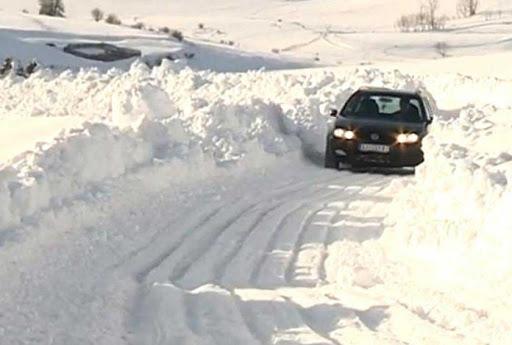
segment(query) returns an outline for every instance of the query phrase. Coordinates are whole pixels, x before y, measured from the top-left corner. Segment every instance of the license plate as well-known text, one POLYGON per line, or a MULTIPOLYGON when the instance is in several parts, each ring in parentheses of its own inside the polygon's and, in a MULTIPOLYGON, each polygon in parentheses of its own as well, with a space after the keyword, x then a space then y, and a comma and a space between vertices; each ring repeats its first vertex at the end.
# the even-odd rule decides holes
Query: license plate
POLYGON ((366 152, 385 153, 389 153, 390 149, 390 147, 386 145, 370 144, 360 144, 359 149, 362 152, 366 152))

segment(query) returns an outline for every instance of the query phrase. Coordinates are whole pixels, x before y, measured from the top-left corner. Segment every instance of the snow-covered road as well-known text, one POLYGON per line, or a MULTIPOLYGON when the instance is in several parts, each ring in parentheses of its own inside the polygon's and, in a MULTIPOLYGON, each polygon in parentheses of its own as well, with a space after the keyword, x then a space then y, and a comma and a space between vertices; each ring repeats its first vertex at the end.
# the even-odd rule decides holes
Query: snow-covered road
POLYGON ((435 291, 427 289, 411 296, 408 268, 386 262, 386 254, 377 243, 384 231, 384 224, 394 192, 388 188, 393 180, 409 181, 414 177, 404 176, 328 171, 294 155, 236 178, 224 173, 206 182, 170 187, 161 177, 162 171, 153 167, 105 185, 98 191, 46 220, 52 227, 43 224, 25 227, 28 234, 22 246, 7 247, 0 255, 1 262, 9 262, 1 269, 2 293, 2 344, 205 344, 403 344, 462 343, 467 339, 445 325, 445 318, 454 316, 451 309, 430 316, 427 309, 442 301, 452 308, 452 301, 435 296, 435 291), (157 174, 161 180, 147 184, 157 174))
POLYGON ((289 298, 295 288, 307 295, 309 287, 314 294, 316 287, 335 280, 336 270, 325 263, 335 258, 329 258, 329 249, 334 242, 347 238, 357 243, 380 236, 382 230, 378 215, 370 215, 362 211, 366 202, 372 203, 379 200, 378 191, 387 184, 386 179, 366 175, 352 176, 348 174, 322 173, 308 166, 289 165, 290 169, 300 169, 296 178, 284 179, 277 182, 272 178, 263 180, 254 187, 254 181, 237 187, 237 191, 215 201, 205 200, 167 226, 174 230, 163 234, 139 251, 128 262, 128 266, 142 287, 133 322, 136 332, 137 344, 218 344, 297 343, 307 339, 320 343, 331 343, 329 333, 317 330, 301 317, 300 311, 289 298), (341 203, 339 195, 346 195, 341 203))
MULTIPOLYGON (((324 296, 323 305, 329 296, 318 288, 336 280, 339 253, 332 251, 334 243, 344 239, 357 244, 381 236, 383 211, 374 205, 387 202, 387 197, 378 195, 392 178, 375 175, 327 172, 311 164, 290 159, 234 181, 228 176, 221 176, 213 183, 171 189, 157 190, 141 198, 130 177, 108 187, 110 196, 102 200, 100 191, 94 204, 86 201, 79 202, 66 211, 75 214, 76 225, 67 223, 31 236, 24 244, 33 248, 16 254, 8 249, 0 254, 11 258, 10 265, 2 269, 1 280, 7 284, 2 287, 2 339, 8 343, 97 344, 113 344, 129 342, 144 344, 194 344, 287 343, 297 343, 309 339, 307 343, 336 343, 334 329, 312 323, 333 320, 307 320, 308 308, 317 309, 314 305, 303 309, 299 303, 308 303, 308 295, 324 296), (175 203, 182 203, 183 208, 177 212, 175 203)), ((366 276, 360 284, 377 284, 366 276)), ((346 317, 356 322, 360 317, 355 313, 346 317)), ((362 324, 372 321, 363 317, 362 324)))
MULTIPOLYGON (((391 286, 400 282, 384 282, 374 270, 381 252, 365 249, 365 242, 380 238, 391 195, 384 190, 394 178, 411 179, 402 177, 327 171, 300 159, 291 158, 234 180, 229 176, 220 176, 206 184, 150 190, 134 183, 133 177, 120 180, 101 191, 91 200, 76 203, 65 212, 74 216, 74 224, 66 217, 57 221, 55 229, 41 228, 24 243, 25 249, 17 253, 5 251, 2 258, 10 257, 10 264, 2 270, 1 281, 7 283, 2 288, 2 342, 26 344, 284 344, 397 343, 422 343, 422 337, 400 328, 399 318, 406 317, 426 328, 433 328, 441 339, 449 337, 449 333, 410 311, 398 300, 365 291, 378 285, 391 286)), ((154 173, 151 169, 140 173, 139 177, 154 173)))

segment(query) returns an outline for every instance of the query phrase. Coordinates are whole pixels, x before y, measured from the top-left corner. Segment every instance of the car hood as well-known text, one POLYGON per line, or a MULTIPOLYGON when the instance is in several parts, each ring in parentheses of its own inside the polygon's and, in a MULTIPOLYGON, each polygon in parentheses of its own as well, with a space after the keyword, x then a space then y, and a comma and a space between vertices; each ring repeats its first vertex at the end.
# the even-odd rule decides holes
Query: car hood
POLYGON ((393 132, 414 132, 419 134, 423 134, 426 130, 426 124, 424 123, 407 122, 389 121, 370 119, 356 119, 343 117, 339 117, 336 119, 335 126, 336 128, 355 129, 353 130, 362 129, 376 129, 393 132))

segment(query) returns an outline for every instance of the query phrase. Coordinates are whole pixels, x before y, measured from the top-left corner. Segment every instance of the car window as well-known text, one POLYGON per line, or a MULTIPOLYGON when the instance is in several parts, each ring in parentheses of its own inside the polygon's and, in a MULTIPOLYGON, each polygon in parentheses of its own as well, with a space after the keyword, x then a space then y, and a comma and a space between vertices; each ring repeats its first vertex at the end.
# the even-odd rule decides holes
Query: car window
POLYGON ((434 111, 432 106, 428 100, 424 100, 424 102, 426 109, 427 119, 432 120, 434 116, 434 111))
POLYGON ((381 119, 393 121, 408 122, 421 122, 424 117, 424 109, 420 100, 412 96, 404 95, 391 95, 381 94, 361 93, 353 96, 347 103, 345 107, 342 111, 343 116, 350 117, 356 117, 374 119, 381 119))
POLYGON ((370 99, 374 100, 377 104, 379 108, 379 114, 392 114, 400 111, 401 109, 400 103, 400 99, 399 97, 377 96, 371 96, 370 99))

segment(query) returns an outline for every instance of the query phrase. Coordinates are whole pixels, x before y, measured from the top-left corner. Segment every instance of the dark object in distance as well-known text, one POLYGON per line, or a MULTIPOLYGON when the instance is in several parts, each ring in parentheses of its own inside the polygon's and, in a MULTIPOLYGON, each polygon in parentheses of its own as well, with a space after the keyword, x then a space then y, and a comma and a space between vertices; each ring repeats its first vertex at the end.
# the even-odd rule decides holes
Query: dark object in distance
POLYGON ((1 77, 5 76, 11 72, 14 66, 12 58, 8 57, 4 60, 4 61, 1 67, 0 65, 0 77, 1 77))
POLYGON ((22 77, 27 78, 36 71, 39 65, 36 60, 33 60, 24 68, 22 64, 18 62, 16 62, 8 56, 0 67, 0 77, 4 77, 13 72, 18 76, 22 77))
POLYGON ((422 150, 422 140, 428 133, 429 126, 433 120, 432 108, 426 99, 418 92, 399 91, 377 88, 364 88, 355 92, 346 103, 341 111, 331 110, 331 116, 336 117, 335 125, 328 132, 325 159, 325 168, 338 168, 342 165, 348 165, 352 167, 378 166, 383 167, 414 167, 424 162, 424 154, 422 150))
POLYGON ((101 43, 82 43, 78 44, 68 44, 63 50, 67 53, 83 58, 93 60, 107 62, 112 62, 141 56, 141 51, 133 49, 120 47, 111 44, 101 43))

